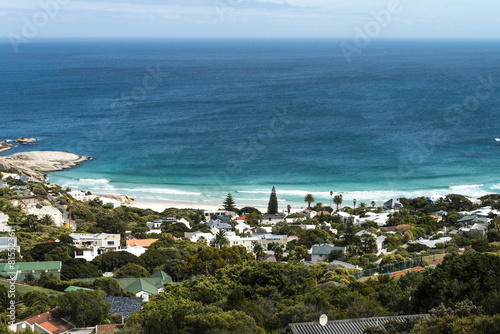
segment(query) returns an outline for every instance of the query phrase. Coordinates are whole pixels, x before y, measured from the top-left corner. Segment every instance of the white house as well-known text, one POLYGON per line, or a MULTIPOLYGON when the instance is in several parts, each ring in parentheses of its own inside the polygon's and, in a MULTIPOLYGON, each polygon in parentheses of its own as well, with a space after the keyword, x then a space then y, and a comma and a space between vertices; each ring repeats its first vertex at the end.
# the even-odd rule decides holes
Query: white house
POLYGON ((308 217, 310 219, 314 218, 317 214, 317 212, 313 210, 310 209, 306 209, 302 211, 299 213, 308 217))
POLYGON ((8 225, 8 222, 9 216, 1 212, 0 213, 0 232, 9 232, 13 230, 12 227, 8 225))
POLYGON ((104 233, 92 234, 87 234, 73 233, 69 235, 73 238, 73 243, 78 249, 75 253, 75 258, 84 258, 88 261, 90 261, 94 258, 103 253, 111 250, 116 251, 120 249, 120 234, 108 234, 104 233))
POLYGON ((17 322, 13 322, 9 324, 9 329, 14 332, 25 332, 29 327, 32 332, 39 333, 54 334, 59 333, 63 334, 68 333, 88 333, 83 330, 76 332, 71 331, 74 327, 71 323, 67 322, 64 318, 65 315, 58 305, 57 307, 48 311, 17 322))
POLYGON ((99 247, 95 246, 89 246, 91 247, 79 248, 75 251, 75 258, 82 258, 86 260, 87 261, 91 261, 95 258, 104 253, 99 247))
POLYGON ((314 225, 299 225, 302 229, 307 230, 312 230, 317 229, 318 226, 314 225))
POLYGON ((82 191, 78 190, 73 190, 67 193, 76 200, 82 201, 86 201, 87 200, 86 193, 82 191))
POLYGON ((249 253, 253 253, 253 247, 254 241, 261 245, 265 250, 270 243, 275 243, 283 245, 286 245, 288 238, 286 235, 261 234, 255 234, 250 237, 242 237, 234 235, 228 236, 229 246, 242 246, 246 248, 249 253))
POLYGON ((452 237, 440 237, 442 238, 432 240, 426 239, 421 238, 416 241, 418 243, 426 246, 430 248, 435 248, 437 244, 444 243, 448 242, 452 240, 452 237))
POLYGON ((204 215, 205 219, 211 219, 209 218, 215 215, 220 216, 229 216, 234 219, 235 218, 239 217, 238 216, 235 212, 231 211, 228 211, 220 210, 218 211, 204 211, 204 215))
POLYGON ((235 229, 240 233, 244 233, 244 230, 249 229, 252 227, 244 222, 246 220, 237 220, 237 226, 236 224, 235 229))
POLYGON ((360 224, 370 221, 374 221, 379 226, 385 226, 389 218, 389 214, 387 213, 380 213, 368 212, 366 213, 367 217, 358 218, 357 221, 360 224))
POLYGON ((273 214, 269 215, 263 215, 261 216, 261 220, 262 224, 268 224, 273 225, 277 223, 285 221, 285 216, 280 215, 276 214, 273 214))
MULTIPOLYGON (((284 245, 288 242, 288 237, 285 235, 276 235, 264 233, 262 234, 255 234, 250 237, 241 237, 236 235, 235 232, 227 232, 226 236, 229 242, 229 246, 242 246, 246 248, 248 253, 253 251, 253 242, 256 241, 266 249, 268 244, 272 243, 276 243, 284 245)), ((196 242, 203 237, 207 242, 209 244, 215 239, 215 235, 211 233, 191 232, 185 232, 185 237, 191 241, 196 242)))
MULTIPOLYGON (((206 240, 207 244, 209 244, 215 239, 215 235, 211 233, 195 232, 185 232, 185 238, 189 239, 191 242, 195 242, 199 241, 200 238, 202 238, 206 240)), ((228 232, 228 233, 226 236, 231 233, 233 232, 228 232)))
POLYGON ((160 229, 160 228, 163 223, 164 222, 160 220, 156 220, 152 222, 147 222, 146 225, 148 227, 151 229, 160 229))
POLYGON ((377 251, 376 255, 380 255, 382 253, 387 252, 387 249, 383 248, 383 243, 385 242, 386 238, 386 236, 377 236, 376 239, 377 247, 377 251))
POLYGON ((16 250, 19 254, 20 252, 20 246, 18 246, 17 241, 17 237, 0 237, 0 252, 7 250, 16 250))
POLYGON ((69 235, 73 238, 74 246, 79 247, 92 246, 96 246, 103 249, 108 250, 118 250, 120 247, 120 234, 108 234, 104 233, 90 234, 77 233, 73 233, 69 235))
POLYGON ((147 249, 147 248, 141 246, 137 246, 125 245, 127 246, 123 249, 118 250, 119 252, 121 251, 125 251, 130 253, 138 257, 145 253, 147 249))

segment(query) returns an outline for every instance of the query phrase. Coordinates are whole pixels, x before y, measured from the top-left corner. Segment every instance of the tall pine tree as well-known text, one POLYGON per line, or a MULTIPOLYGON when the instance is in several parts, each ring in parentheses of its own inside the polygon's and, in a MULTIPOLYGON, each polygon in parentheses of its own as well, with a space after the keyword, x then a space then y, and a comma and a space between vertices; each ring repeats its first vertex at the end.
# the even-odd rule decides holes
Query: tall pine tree
POLYGON ((278 212, 278 202, 276 194, 275 187, 273 186, 268 205, 267 213, 270 214, 277 214, 278 212))
POLYGON ((227 196, 223 203, 223 208, 227 211, 234 211, 236 210, 235 203, 230 192, 227 196))

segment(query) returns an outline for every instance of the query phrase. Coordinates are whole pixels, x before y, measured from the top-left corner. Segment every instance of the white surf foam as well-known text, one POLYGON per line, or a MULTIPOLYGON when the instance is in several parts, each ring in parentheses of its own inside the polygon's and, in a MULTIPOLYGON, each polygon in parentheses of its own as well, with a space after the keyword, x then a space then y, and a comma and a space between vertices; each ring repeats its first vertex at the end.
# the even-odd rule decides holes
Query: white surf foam
POLYGON ((451 186, 448 188, 453 189, 475 189, 485 186, 482 184, 478 184, 474 185, 463 185, 451 186))
MULTIPOLYGON (((398 198, 402 197, 411 198, 415 198, 423 196, 428 197, 433 199, 437 199, 451 193, 456 193, 476 198, 483 196, 491 192, 491 190, 486 189, 483 184, 472 184, 470 185, 457 185, 435 189, 396 190, 353 191, 334 192, 334 196, 341 194, 343 198, 342 205, 352 205, 352 200, 356 198, 357 204, 364 202, 369 206, 373 200, 378 205, 392 198, 398 198)), ((299 190, 277 190, 278 199, 285 201, 279 196, 285 196, 289 197, 289 202, 301 203, 303 197, 311 193, 315 198, 316 202, 329 203, 330 197, 330 192, 299 190)), ((248 194, 270 194, 270 191, 252 190, 238 190, 237 193, 248 194)), ((238 199, 241 204, 245 201, 258 201, 258 199, 247 199, 240 195, 238 199)), ((500 189, 500 184, 498 184, 496 189, 500 189)))
POLYGON ((79 179, 78 181, 82 182, 83 183, 91 183, 106 184, 110 182, 109 180, 105 179, 79 179))
POLYGON ((137 187, 139 188, 119 188, 116 190, 120 190, 132 192, 138 192, 152 194, 160 194, 179 195, 183 195, 198 196, 202 194, 199 192, 193 192, 183 191, 175 189, 165 188, 143 188, 137 187))
MULTIPOLYGON (((330 196, 328 192, 309 191, 303 190, 276 190, 277 195, 301 196, 305 196, 309 194, 311 194, 315 196, 330 196)), ((238 193, 259 194, 270 194, 271 192, 270 190, 262 191, 263 190, 248 191, 240 190, 235 191, 238 193)))

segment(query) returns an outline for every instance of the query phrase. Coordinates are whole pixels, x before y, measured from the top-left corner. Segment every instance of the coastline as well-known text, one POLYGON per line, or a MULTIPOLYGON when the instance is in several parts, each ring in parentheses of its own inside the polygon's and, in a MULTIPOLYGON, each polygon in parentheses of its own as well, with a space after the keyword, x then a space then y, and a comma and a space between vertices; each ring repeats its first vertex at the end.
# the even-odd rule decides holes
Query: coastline
MULTIPOLYGON (((126 188, 122 188, 115 183, 105 179, 78 179, 74 182, 81 182, 79 186, 58 181, 54 182, 51 175, 49 183, 84 191, 91 191, 94 195, 115 196, 122 195, 132 197, 134 201, 122 204, 131 207, 135 207, 143 209, 151 209, 160 213, 168 208, 187 209, 195 209, 215 211, 221 209, 223 201, 228 192, 231 192, 236 202, 236 206, 240 208, 248 206, 256 208, 265 213, 267 204, 271 190, 234 190, 235 186, 223 191, 219 189, 212 192, 208 189, 204 189, 204 192, 196 193, 185 191, 178 187, 164 188, 155 188, 150 185, 144 184, 126 185, 126 188)), ((380 206, 389 199, 402 197, 413 198, 423 196, 434 200, 452 193, 456 193, 475 199, 487 194, 498 193, 498 189, 482 189, 483 183, 474 185, 460 185, 439 189, 423 189, 407 191, 389 190, 375 190, 334 192, 334 196, 339 194, 343 195, 342 207, 351 206, 355 197, 358 205, 363 202, 368 206, 371 206, 371 201, 375 201, 376 206, 380 206)), ((292 212, 298 212, 306 207, 306 203, 302 201, 305 193, 311 193, 316 199, 315 203, 321 202, 325 206, 330 205, 329 192, 322 191, 302 190, 278 189, 277 192, 279 204, 279 210, 284 210, 288 204, 292 206, 292 212)), ((71 166, 64 169, 69 169, 75 166, 71 166)))
POLYGON ((2 170, 8 170, 9 168, 13 168, 20 172, 24 176, 36 181, 41 182, 46 182, 48 172, 60 171, 74 167, 81 163, 91 159, 88 157, 71 153, 55 151, 30 151, 28 152, 16 153, 9 156, 0 156, 0 166, 2 170))
MULTIPOLYGON (((70 153, 53 151, 27 151, 13 154, 9 156, 0 156, 0 167, 14 167, 27 176, 42 182, 46 182, 84 191, 90 191, 96 195, 113 196, 121 195, 132 197, 133 201, 122 201, 123 205, 161 212, 168 208, 188 209, 217 210, 221 208, 223 200, 230 191, 238 207, 255 207, 263 212, 267 210, 267 205, 271 189, 264 185, 242 185, 238 186, 226 185, 222 190, 220 185, 211 189, 210 185, 199 189, 192 185, 187 186, 176 184, 145 184, 117 182, 103 178, 108 176, 91 176, 100 178, 80 178, 78 177, 90 177, 76 172, 50 174, 50 179, 46 178, 45 174, 70 169, 91 158, 70 153)), ((500 189, 500 184, 477 184, 449 185, 445 187, 429 189, 409 188, 402 190, 381 189, 347 190, 341 191, 332 185, 333 196, 343 195, 342 207, 354 205, 352 200, 356 199, 357 205, 364 203, 370 207, 373 200, 376 206, 380 206, 389 199, 402 197, 413 198, 423 196, 435 200, 448 194, 455 193, 475 199, 487 194, 498 193, 500 189)), ((279 203, 279 209, 283 210, 290 204, 293 212, 298 212, 305 208, 307 204, 303 200, 306 194, 312 194, 315 198, 315 203, 321 202, 323 206, 336 205, 331 202, 330 191, 326 190, 324 186, 318 188, 313 185, 305 187, 283 184, 276 189, 279 203)))
MULTIPOLYGON (((146 184, 115 182, 107 175, 90 175, 86 173, 80 174, 78 169, 66 172, 50 174, 50 182, 74 189, 90 191, 94 194, 120 194, 133 197, 134 201, 128 206, 153 209, 160 212, 167 208, 216 210, 220 208, 227 195, 230 191, 238 208, 249 206, 257 208, 262 211, 266 211, 271 191, 271 187, 260 185, 243 185, 235 186, 227 185, 222 190, 220 186, 195 188, 193 185, 185 186, 177 184, 146 184)), ((333 196, 343 195, 342 207, 353 206, 353 199, 357 199, 357 206, 363 202, 369 207, 374 200, 376 206, 380 206, 391 198, 414 198, 423 196, 436 200, 449 194, 460 194, 475 199, 488 194, 499 193, 497 182, 493 185, 487 184, 476 184, 450 185, 445 187, 428 189, 372 190, 368 188, 364 190, 340 191, 334 191, 333 196)), ((303 201, 306 194, 311 193, 315 198, 315 203, 321 202, 325 206, 330 206, 330 196, 329 191, 312 186, 302 188, 294 185, 281 185, 276 187, 279 211, 284 209, 290 204, 294 213, 306 208, 307 204, 303 201)))
POLYGON ((138 208, 143 209, 151 209, 157 212, 162 212, 166 209, 170 208, 183 209, 198 209, 208 211, 216 211, 220 209, 220 206, 212 205, 205 205, 197 207, 193 206, 192 203, 184 202, 176 202, 160 200, 155 200, 136 198, 133 202, 125 206, 138 208))

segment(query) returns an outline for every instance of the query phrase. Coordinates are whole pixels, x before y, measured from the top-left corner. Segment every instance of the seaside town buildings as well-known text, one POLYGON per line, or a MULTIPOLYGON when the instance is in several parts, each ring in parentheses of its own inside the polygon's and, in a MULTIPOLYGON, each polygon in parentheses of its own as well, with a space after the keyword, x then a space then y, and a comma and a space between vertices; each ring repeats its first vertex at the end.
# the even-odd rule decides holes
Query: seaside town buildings
POLYGON ((41 273, 47 273, 55 275, 57 279, 61 279, 61 273, 62 261, 42 261, 40 262, 17 262, 13 265, 8 263, 0 263, 0 275, 7 277, 14 277, 16 281, 24 282, 28 276, 28 275, 32 275, 35 279, 40 278, 41 273))
POLYGON ((69 236, 73 238, 73 245, 78 248, 75 254, 75 258, 82 258, 88 261, 92 261, 96 257, 105 252, 110 251, 116 251, 120 249, 120 234, 111 234, 101 233, 91 234, 73 233, 69 236))

